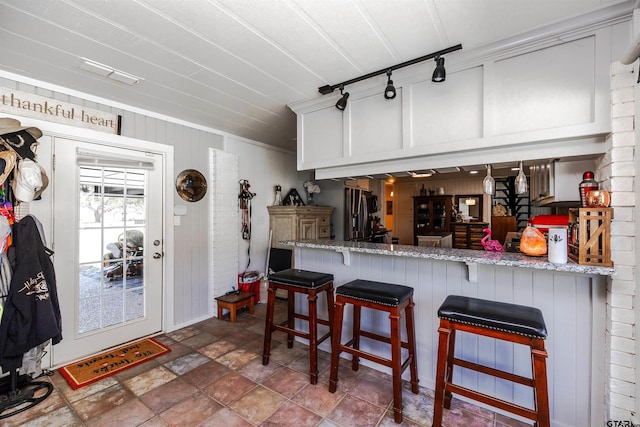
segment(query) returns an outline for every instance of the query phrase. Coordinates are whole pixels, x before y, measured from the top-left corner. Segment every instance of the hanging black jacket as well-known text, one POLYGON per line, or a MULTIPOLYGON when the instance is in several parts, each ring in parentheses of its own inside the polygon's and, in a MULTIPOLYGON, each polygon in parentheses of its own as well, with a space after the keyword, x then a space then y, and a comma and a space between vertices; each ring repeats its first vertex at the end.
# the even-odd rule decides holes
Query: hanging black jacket
POLYGON ((0 323, 0 364, 4 373, 21 367, 23 354, 32 348, 51 339, 53 344, 57 344, 62 339, 61 330, 61 319, 53 264, 40 237, 36 222, 33 217, 27 216, 13 225, 13 252, 14 261, 12 261, 13 271, 10 288, 0 323))

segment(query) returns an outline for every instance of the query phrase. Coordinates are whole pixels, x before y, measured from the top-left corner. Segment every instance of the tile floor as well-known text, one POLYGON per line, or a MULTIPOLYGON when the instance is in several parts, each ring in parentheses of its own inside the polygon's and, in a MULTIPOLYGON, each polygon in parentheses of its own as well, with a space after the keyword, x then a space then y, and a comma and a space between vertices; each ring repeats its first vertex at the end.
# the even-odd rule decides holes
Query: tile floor
MULTIPOLYGON (((307 347, 296 342, 293 349, 287 349, 285 333, 274 333, 270 365, 262 366, 262 352, 266 304, 258 304, 253 316, 246 310, 240 312, 236 324, 214 318, 156 338, 172 348, 171 352, 80 389, 73 391, 57 371, 48 379, 54 383, 54 391, 45 401, 25 412, 0 421, 2 427, 21 426, 119 426, 178 426, 182 427, 201 426, 323 426, 394 426, 390 376, 364 366, 354 373, 346 362, 340 367, 338 389, 334 394, 328 392, 328 370, 330 355, 322 351, 319 360, 320 379, 317 385, 309 385, 307 347)), ((451 410, 445 410, 444 426, 452 426, 510 426, 519 427, 528 425, 481 408, 454 399, 451 410)), ((403 426, 431 426, 434 393, 423 386, 416 396, 405 383, 403 426)), ((285 316, 286 304, 278 303, 278 316, 285 316)))

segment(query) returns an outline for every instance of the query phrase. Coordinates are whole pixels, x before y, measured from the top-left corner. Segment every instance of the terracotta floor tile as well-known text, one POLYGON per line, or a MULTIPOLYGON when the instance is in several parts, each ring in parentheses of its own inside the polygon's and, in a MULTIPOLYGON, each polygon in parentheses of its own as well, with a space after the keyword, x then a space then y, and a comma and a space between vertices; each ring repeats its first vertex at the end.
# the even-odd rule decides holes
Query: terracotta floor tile
POLYGON ((253 425, 228 408, 224 408, 219 411, 203 422, 199 427, 222 427, 220 426, 229 427, 253 427, 253 425))
POLYGON ((78 416, 74 413, 72 409, 68 407, 62 407, 43 416, 24 424, 25 427, 82 427, 84 425, 78 416))
POLYGON ((209 385, 223 376, 232 371, 229 368, 215 361, 212 360, 192 370, 181 376, 182 379, 198 388, 203 388, 209 385))
POLYGON ((159 416, 155 416, 155 417, 145 422, 138 427, 169 427, 169 424, 159 416))
POLYGON ((112 376, 113 377, 108 377, 94 383, 78 389, 74 390, 69 386, 60 388, 62 391, 65 398, 71 402, 74 402, 82 399, 90 395, 118 384, 118 380, 112 376))
POLYGON ((294 343, 294 348, 288 349, 285 343, 276 343, 272 342, 270 353, 270 359, 279 363, 283 365, 287 365, 291 363, 297 359, 304 356, 308 354, 307 348, 302 346, 298 343, 297 347, 294 343))
POLYGON ((135 397, 133 393, 118 383, 118 384, 90 395, 73 403, 72 406, 78 416, 85 421, 100 414, 116 407, 135 397))
POLYGON ((293 396, 291 400, 320 415, 325 416, 331 412, 345 395, 345 393, 339 390, 334 393, 330 393, 327 387, 320 384, 313 385, 308 384, 297 395, 293 396))
MULTIPOLYGON (((390 406, 392 393, 389 369, 380 366, 378 370, 362 364, 357 372, 352 371, 350 361, 345 358, 340 359, 338 390, 334 394, 328 391, 330 352, 323 348, 318 354, 320 373, 318 385, 309 384, 308 346, 298 341, 291 350, 286 347, 286 334, 278 331, 273 334, 270 364, 262 366, 263 333, 266 304, 258 304, 253 316, 246 311, 239 314, 237 323, 212 318, 170 334, 156 336, 157 340, 171 347, 174 351, 74 391, 58 372, 47 378, 55 387, 53 393, 43 402, 30 410, 0 422, 1 427, 65 427, 69 426, 184 427, 208 426, 241 427, 295 426, 342 427, 373 425, 380 427, 396 426, 390 406)), ((495 418, 495 427, 523 427, 528 425, 454 398, 451 410, 445 411, 444 423, 447 427, 492 426, 495 418)), ((433 414, 433 391, 422 386, 418 395, 411 393, 409 382, 403 382, 404 427, 429 427, 433 414)), ((286 317, 286 302, 277 300, 279 319, 286 317)))
POLYGON ((133 399, 104 413, 85 422, 88 427, 117 426, 137 426, 153 418, 156 415, 138 399, 133 399))
POLYGON ((357 385, 348 393, 351 395, 359 398, 375 405, 388 408, 393 399, 393 388, 391 378, 381 379, 368 375, 363 375, 357 385))
POLYGON ((254 359, 258 358, 258 354, 249 351, 249 350, 242 348, 237 348, 215 359, 218 362, 230 368, 235 370, 240 368, 244 366, 254 359))
POLYGON ((215 359, 236 348, 238 346, 222 339, 208 345, 199 349, 197 351, 211 359, 215 359))
POLYGON ((214 399, 223 404, 227 405, 241 398, 246 393, 255 387, 257 384, 241 375, 232 371, 204 389, 205 392, 214 399))
POLYGON ((289 398, 293 396, 309 383, 309 376, 289 368, 284 368, 263 382, 264 386, 281 394, 289 398))
POLYGON ((250 379, 258 383, 262 383, 266 379, 283 369, 283 366, 276 362, 272 362, 268 365, 262 365, 262 358, 263 357, 259 356, 237 370, 237 372, 250 379))
POLYGON ((304 408, 290 401, 287 401, 271 416, 261 424, 261 427, 315 427, 323 419, 319 415, 315 414, 304 408))
POLYGON ((197 426, 209 418, 218 411, 224 407, 213 400, 203 393, 199 392, 186 400, 173 406, 159 415, 171 425, 178 426, 197 426))
POLYGON ((495 417, 495 427, 529 427, 532 425, 529 423, 523 422, 503 415, 496 412, 495 417))
POLYGON ((443 414, 442 425, 473 427, 493 427, 494 423, 493 418, 486 418, 482 417, 477 414, 461 409, 453 409, 453 405, 451 410, 444 410, 443 414))
POLYGON ((287 400, 280 395, 259 385, 238 400, 230 405, 230 408, 240 415, 243 418, 256 425, 261 423, 268 418, 287 400), (256 402, 260 402, 259 406, 256 402))
POLYGON ((356 425, 361 427, 370 426, 376 426, 385 413, 385 409, 376 406, 352 396, 348 394, 327 416, 327 418, 342 426, 356 425))
MULTIPOLYGON (((7 427, 22 426, 28 421, 44 416, 66 406, 61 393, 55 388, 50 395, 44 400, 33 407, 27 410, 0 421, 0 425, 3 427, 7 427)), ((44 393, 37 393, 36 398, 44 395, 44 393)), ((5 415, 12 412, 11 411, 7 411, 2 413, 5 415)), ((17 406, 14 410, 19 410, 17 406)), ((46 390, 42 390, 46 393, 46 390)))
POLYGON ((176 375, 164 367, 160 366, 149 371, 143 373, 137 376, 124 381, 124 383, 135 395, 139 396, 148 392, 176 378, 176 375))
POLYGON ((182 344, 176 341, 175 343, 168 346, 171 350, 171 351, 151 360, 153 360, 159 364, 163 364, 182 356, 189 353, 194 350, 190 347, 182 344))
POLYGON ((161 334, 161 335, 154 336, 153 339, 165 345, 165 346, 169 346, 176 343, 176 341, 165 334, 161 334))
POLYGON ((207 345, 219 339, 220 338, 207 332, 202 332, 198 334, 186 339, 180 342, 183 344, 190 347, 197 350, 197 349, 207 345))
POLYGON ((140 400, 156 413, 160 413, 174 405, 189 398, 198 391, 195 387, 187 383, 179 378, 175 379, 156 388, 140 396, 140 400))
POLYGON ((199 333, 200 332, 198 328, 193 326, 189 326, 167 334, 168 337, 174 340, 179 342, 191 337, 199 333))
POLYGON ((209 358, 197 352, 193 352, 180 357, 164 364, 164 366, 171 370, 173 372, 178 375, 182 375, 197 367, 206 363, 210 361, 209 358))

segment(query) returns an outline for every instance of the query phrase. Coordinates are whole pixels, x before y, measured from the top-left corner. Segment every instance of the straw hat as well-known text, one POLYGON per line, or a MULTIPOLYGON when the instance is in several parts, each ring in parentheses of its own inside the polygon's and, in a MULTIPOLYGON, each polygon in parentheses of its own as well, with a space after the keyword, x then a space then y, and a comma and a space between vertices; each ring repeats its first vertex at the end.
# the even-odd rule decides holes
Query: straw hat
POLYGON ((8 176, 13 170, 16 164, 16 153, 11 150, 4 150, 0 152, 0 185, 5 182, 8 176))
POLYGON ((0 118, 0 136, 20 131, 25 130, 31 134, 34 139, 38 139, 42 136, 42 132, 38 128, 25 126, 21 125, 20 121, 12 118, 0 118))

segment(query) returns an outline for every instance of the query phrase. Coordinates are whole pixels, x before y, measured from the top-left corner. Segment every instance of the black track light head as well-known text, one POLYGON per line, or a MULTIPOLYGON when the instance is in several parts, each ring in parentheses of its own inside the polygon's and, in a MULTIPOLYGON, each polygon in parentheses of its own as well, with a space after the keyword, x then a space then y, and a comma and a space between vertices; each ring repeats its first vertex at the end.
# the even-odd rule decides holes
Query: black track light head
POLYGON ((432 78, 432 82, 437 82, 435 83, 444 82, 446 78, 446 71, 444 65, 444 57, 437 56, 434 59, 436 63, 436 67, 433 73, 432 78))
POLYGON ((344 86, 340 86, 340 92, 342 96, 336 103, 335 105, 337 109, 342 111, 345 110, 345 109, 347 105, 347 101, 349 97, 349 93, 348 92, 344 92, 344 86))
POLYGON ((385 99, 394 99, 396 96, 396 90, 391 79, 392 70, 391 69, 387 72, 388 80, 387 85, 384 94, 385 99))

